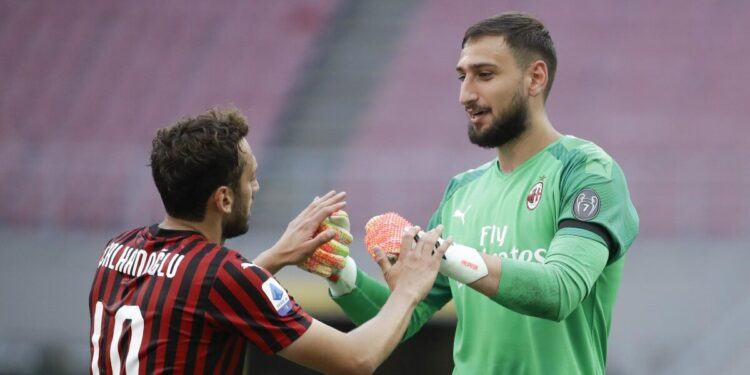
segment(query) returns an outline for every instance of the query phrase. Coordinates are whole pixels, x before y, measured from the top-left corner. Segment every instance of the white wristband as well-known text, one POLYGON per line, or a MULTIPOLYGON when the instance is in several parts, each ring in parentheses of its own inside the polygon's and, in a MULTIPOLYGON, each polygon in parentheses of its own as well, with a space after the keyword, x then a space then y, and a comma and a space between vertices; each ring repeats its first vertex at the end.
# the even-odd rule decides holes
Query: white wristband
POLYGON ((338 297, 350 293, 356 286, 357 267, 353 259, 349 255, 346 258, 346 263, 339 273, 339 278, 335 283, 327 279, 332 297, 338 297))
POLYGON ((440 273, 448 277, 464 284, 470 284, 480 279, 488 274, 488 269, 484 260, 476 249, 455 243, 447 249, 444 257, 441 261, 440 269, 440 273))

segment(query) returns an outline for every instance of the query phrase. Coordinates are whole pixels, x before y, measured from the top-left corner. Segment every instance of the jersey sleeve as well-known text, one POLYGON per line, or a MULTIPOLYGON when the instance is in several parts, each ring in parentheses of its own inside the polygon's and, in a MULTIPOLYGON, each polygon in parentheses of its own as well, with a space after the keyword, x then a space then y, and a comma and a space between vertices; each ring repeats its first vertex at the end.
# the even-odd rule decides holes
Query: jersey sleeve
POLYGON ((639 219, 628 190, 626 179, 619 165, 601 149, 591 143, 579 150, 568 162, 560 181, 560 215, 558 221, 559 233, 582 236, 598 241, 606 246, 610 252, 609 263, 613 262, 625 254, 637 235, 639 226, 639 219))
MULTIPOLYGON (((365 273, 358 270, 356 286, 350 293, 336 297, 331 296, 333 300, 355 324, 360 325, 375 317, 386 302, 390 294, 388 287, 365 273)), ((450 288, 446 277, 438 273, 435 283, 424 300, 420 301, 415 308, 406 331, 401 341, 409 338, 419 331, 424 324, 451 299, 450 288)))
POLYGON ((555 321, 563 321, 589 295, 607 262, 607 250, 600 242, 580 236, 559 234, 559 232, 552 241, 544 264, 508 258, 502 258, 502 277, 498 290, 492 299, 503 306, 519 313, 555 321))
POLYGON ((211 308, 210 315, 217 324, 229 331, 235 332, 245 337, 262 351, 268 354, 276 353, 289 345, 307 331, 313 320, 294 300, 287 291, 269 272, 247 260, 239 254, 235 253, 227 256, 217 272, 208 297, 211 308))
MULTIPOLYGON (((390 294, 388 287, 360 270, 357 271, 356 287, 350 293, 336 297, 331 296, 334 301, 355 324, 360 325, 372 318, 377 314, 386 302, 390 294)), ((448 278, 438 273, 435 283, 429 293, 415 308, 402 341, 411 337, 438 311, 452 299, 448 278)), ((432 216, 427 229, 431 229, 439 225, 440 207, 432 216)), ((446 190, 446 197, 452 190, 453 180, 446 190)))

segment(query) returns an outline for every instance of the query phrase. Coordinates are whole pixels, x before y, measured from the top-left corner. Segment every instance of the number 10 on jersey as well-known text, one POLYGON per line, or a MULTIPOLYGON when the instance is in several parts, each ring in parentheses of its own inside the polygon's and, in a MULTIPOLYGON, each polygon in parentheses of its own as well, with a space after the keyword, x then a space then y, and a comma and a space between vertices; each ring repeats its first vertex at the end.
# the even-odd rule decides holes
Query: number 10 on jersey
MULTIPOLYGON (((115 315, 115 325, 109 349, 109 357, 112 370, 114 374, 119 374, 121 370, 120 354, 118 349, 124 325, 126 321, 130 321, 130 328, 131 332, 130 343, 125 361, 125 371, 127 375, 138 374, 139 370, 139 360, 138 355, 143 337, 144 325, 143 317, 138 306, 132 305, 123 305, 117 311, 115 315)), ((102 302, 98 301, 95 308, 94 324, 94 328, 91 339, 93 350, 91 366, 92 374, 99 375, 99 369, 100 343, 104 306, 102 302)))

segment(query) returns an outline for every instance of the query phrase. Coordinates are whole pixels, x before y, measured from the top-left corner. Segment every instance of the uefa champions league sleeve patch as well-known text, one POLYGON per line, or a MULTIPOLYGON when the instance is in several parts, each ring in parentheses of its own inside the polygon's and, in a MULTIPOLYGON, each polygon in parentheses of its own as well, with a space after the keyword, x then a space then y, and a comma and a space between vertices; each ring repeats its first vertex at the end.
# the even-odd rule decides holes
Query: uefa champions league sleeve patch
POLYGON ((293 304, 286 291, 272 276, 262 284, 262 289, 265 294, 272 303, 276 311, 279 316, 287 316, 292 310, 293 304))
POLYGON ((591 220, 597 216, 600 210, 600 197, 593 189, 585 188, 580 191, 575 199, 573 206, 573 213, 574 217, 581 221, 587 221, 591 220))

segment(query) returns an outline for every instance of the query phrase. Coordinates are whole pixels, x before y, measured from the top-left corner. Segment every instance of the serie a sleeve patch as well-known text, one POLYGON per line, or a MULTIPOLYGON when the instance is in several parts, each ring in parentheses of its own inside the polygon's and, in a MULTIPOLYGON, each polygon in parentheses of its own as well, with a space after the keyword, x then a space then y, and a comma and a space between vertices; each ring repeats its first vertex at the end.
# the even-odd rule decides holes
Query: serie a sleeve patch
POLYGON ((271 277, 262 284, 262 289, 265 295, 271 303, 279 316, 287 316, 292 311, 294 306, 285 289, 272 277, 271 277))

